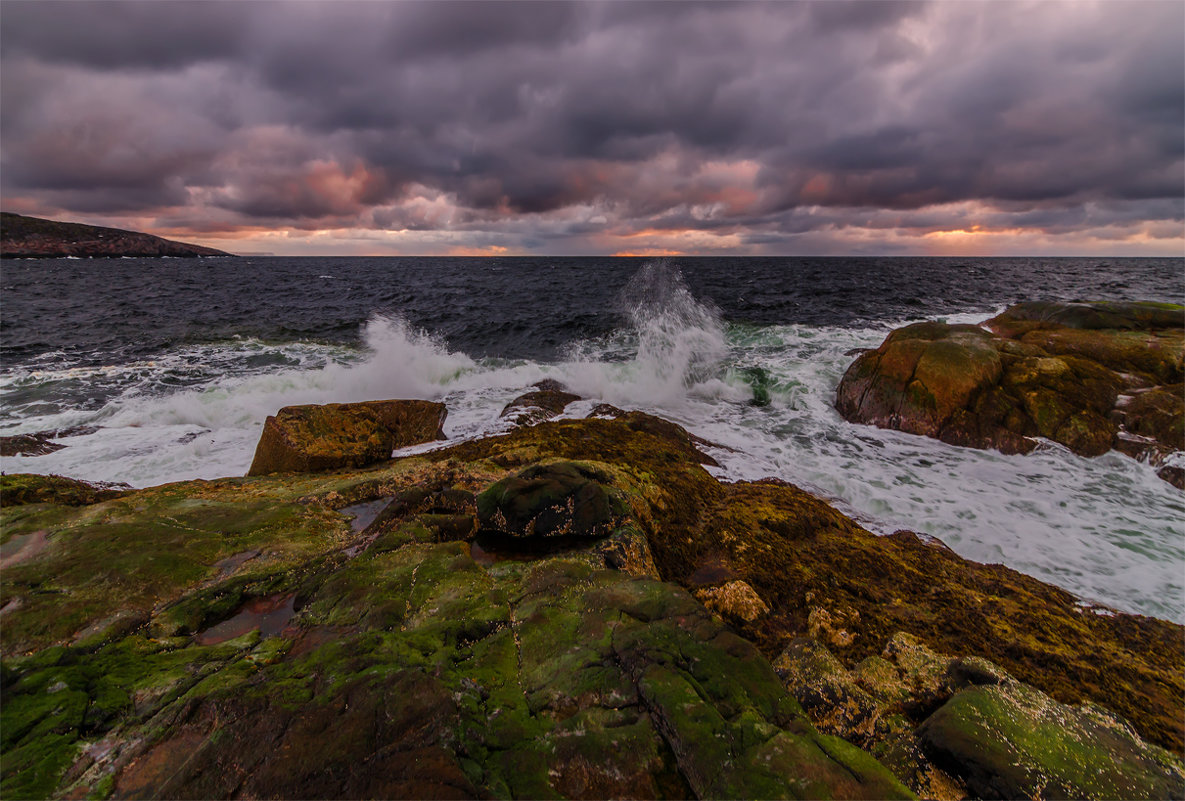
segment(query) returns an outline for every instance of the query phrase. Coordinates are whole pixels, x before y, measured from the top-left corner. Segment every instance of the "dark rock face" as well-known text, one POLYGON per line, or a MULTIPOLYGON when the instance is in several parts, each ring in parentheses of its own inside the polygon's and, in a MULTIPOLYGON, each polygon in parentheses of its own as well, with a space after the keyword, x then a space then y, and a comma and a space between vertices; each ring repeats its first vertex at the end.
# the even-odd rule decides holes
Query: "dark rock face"
POLYGON ((1167 465, 1158 469, 1157 476, 1179 489, 1185 490, 1185 468, 1177 466, 1167 466, 1167 465))
POLYGON ((280 472, 312 472, 368 465, 388 458, 394 449, 443 438, 441 428, 447 413, 443 404, 416 400, 391 400, 349 404, 310 405, 287 407, 267 418, 248 476, 280 472))
POLYGON ((177 242, 146 234, 119 229, 60 222, 8 213, 0 213, 0 258, 13 258, 112 257, 129 256, 148 257, 171 256, 175 257, 228 256, 232 254, 210 248, 177 242))
POLYGON ((1185 351, 1185 309, 1167 304, 1118 303, 1070 304, 1034 303, 1017 305, 980 327, 919 323, 892 332, 878 349, 860 355, 846 372, 837 390, 836 408, 846 419, 933 437, 952 444, 1017 453, 1033 449, 1036 436, 1054 440, 1085 456, 1096 456, 1114 448, 1155 462, 1183 446, 1182 362, 1185 351))
POLYGON ((625 508, 619 501, 615 501, 603 483, 607 478, 597 471, 575 462, 562 462, 532 467, 495 484, 476 498, 478 516, 482 529, 518 537, 546 537, 565 536, 588 537, 607 535, 614 529, 625 508))
MULTIPOLYGON (((1179 751, 1185 693, 1181 626, 1132 615, 1095 616, 1067 593, 998 566, 972 564, 907 532, 877 538, 822 501, 782 481, 721 483, 704 470, 694 440, 677 425, 635 412, 612 420, 557 420, 360 469, 179 483, 144 489, 81 508, 42 501, 1 509, 0 640, 0 793, 5 797, 666 797, 893 798, 914 789, 945 799, 971 786, 971 773, 937 761, 939 736, 914 737, 921 723, 965 691, 1004 684, 1007 674, 1064 704, 1098 703, 1125 716, 1142 739, 1179 751), (803 636, 828 645, 806 661, 834 666, 835 686, 816 693, 803 667, 790 693, 770 663, 803 636), (541 541, 547 549, 501 556, 478 546, 492 525, 506 542, 541 541), (915 780, 919 765, 930 765, 929 784, 915 780)), ((1155 773, 1163 753, 1150 749, 1138 770, 1155 773)), ((1172 780, 1181 762, 1165 755, 1162 775, 1172 780)), ((1132 765, 1126 746, 1116 740, 1115 758, 1132 765)))

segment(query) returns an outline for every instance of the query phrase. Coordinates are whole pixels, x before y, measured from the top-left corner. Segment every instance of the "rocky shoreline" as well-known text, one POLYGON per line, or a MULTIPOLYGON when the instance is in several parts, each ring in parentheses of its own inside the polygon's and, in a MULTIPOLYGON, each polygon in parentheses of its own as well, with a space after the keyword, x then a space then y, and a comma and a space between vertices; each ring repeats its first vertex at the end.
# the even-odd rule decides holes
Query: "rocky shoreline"
POLYGON ((690 433, 658 417, 601 406, 586 420, 553 420, 573 397, 560 386, 543 386, 506 407, 511 433, 388 459, 382 449, 436 440, 443 405, 392 401, 287 409, 269 420, 250 476, 120 491, 49 476, 1 477, 0 620, 2 791, 4 797, 643 797, 750 798, 1185 797, 1185 629, 1174 623, 1085 605, 1069 593, 1003 567, 973 563, 910 531, 879 538, 816 497, 782 481, 721 482, 703 468, 712 461, 690 433))

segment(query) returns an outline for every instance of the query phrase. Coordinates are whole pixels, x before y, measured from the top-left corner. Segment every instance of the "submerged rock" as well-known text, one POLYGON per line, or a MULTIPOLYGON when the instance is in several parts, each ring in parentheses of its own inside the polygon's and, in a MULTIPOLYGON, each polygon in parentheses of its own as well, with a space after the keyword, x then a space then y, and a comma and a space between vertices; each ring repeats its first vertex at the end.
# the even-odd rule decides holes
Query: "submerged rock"
POLYGON ((837 390, 836 408, 846 419, 933 437, 955 445, 997 449, 1007 453, 1027 452, 1036 446, 1036 437, 1053 440, 1084 456, 1097 456, 1113 448, 1158 462, 1166 454, 1185 447, 1182 430, 1185 408, 1180 385, 1185 347, 1185 308, 1168 304, 1134 303, 1032 303, 1015 306, 980 327, 929 322, 910 325, 891 333, 879 348, 860 355, 843 376, 837 390))
POLYGON ((394 449, 443 438, 442 427, 447 412, 443 404, 417 400, 390 400, 359 403, 293 406, 283 408, 276 415, 267 417, 248 476, 280 472, 311 472, 363 466, 389 458, 394 449))

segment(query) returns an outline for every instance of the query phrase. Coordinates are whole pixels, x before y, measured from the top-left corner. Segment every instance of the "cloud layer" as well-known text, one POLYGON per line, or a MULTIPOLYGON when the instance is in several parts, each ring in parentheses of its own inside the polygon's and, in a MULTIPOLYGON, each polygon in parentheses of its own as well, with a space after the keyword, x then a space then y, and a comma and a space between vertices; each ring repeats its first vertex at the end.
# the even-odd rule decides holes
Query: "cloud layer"
POLYGON ((230 249, 301 253, 1043 253, 1182 254, 1185 232, 1185 5, 1172 2, 872 2, 716 3, 260 2, 78 3, 7 0, 0 30, 0 188, 6 210, 152 230, 230 249))

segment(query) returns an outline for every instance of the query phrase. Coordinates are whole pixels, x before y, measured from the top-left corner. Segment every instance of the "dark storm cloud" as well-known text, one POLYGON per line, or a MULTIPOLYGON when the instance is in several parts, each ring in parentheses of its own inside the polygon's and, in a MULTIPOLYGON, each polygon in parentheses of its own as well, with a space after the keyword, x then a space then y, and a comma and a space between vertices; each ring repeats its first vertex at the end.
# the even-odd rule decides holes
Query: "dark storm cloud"
POLYGON ((926 230, 985 224, 1054 232, 1155 220, 1181 221, 1185 146, 1185 5, 1167 2, 1083 4, 870 2, 733 3, 212 2, 52 3, 6 0, 0 29, 3 195, 66 214, 139 212, 205 229, 210 222, 309 229, 320 227, 470 232, 522 243, 694 228, 760 247, 813 231, 926 230))

